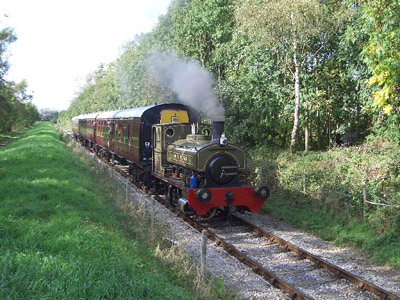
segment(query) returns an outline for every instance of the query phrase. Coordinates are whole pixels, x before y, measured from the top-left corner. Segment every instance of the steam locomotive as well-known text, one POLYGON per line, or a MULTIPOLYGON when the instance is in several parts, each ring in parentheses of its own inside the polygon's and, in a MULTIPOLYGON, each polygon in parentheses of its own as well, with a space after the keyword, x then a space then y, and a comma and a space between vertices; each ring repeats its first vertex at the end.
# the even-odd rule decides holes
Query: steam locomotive
POLYGON ((164 194, 169 202, 188 215, 196 215, 204 219, 210 219, 219 213, 231 213, 235 211, 258 211, 269 195, 269 189, 265 186, 254 187, 246 183, 247 161, 246 153, 241 147, 228 143, 227 139, 224 134, 224 122, 215 122, 211 125, 201 123, 201 116, 197 111, 188 106, 181 104, 158 104, 148 106, 122 110, 96 113, 76 116, 72 120, 73 136, 82 143, 93 148, 97 153, 114 161, 129 165, 129 174, 138 181, 143 182, 151 189, 160 194, 164 194))

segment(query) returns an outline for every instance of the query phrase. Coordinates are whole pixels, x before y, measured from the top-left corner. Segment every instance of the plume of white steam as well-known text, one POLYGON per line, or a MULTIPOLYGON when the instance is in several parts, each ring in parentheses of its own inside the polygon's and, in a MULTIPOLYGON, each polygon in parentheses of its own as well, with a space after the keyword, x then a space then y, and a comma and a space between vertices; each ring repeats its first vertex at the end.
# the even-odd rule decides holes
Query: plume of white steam
POLYGON ((180 101, 194 108, 203 112, 214 121, 224 121, 224 108, 219 102, 212 88, 214 81, 210 73, 206 70, 195 60, 186 60, 170 55, 151 55, 146 62, 147 69, 153 78, 157 80, 162 84, 169 87, 178 97, 180 101))

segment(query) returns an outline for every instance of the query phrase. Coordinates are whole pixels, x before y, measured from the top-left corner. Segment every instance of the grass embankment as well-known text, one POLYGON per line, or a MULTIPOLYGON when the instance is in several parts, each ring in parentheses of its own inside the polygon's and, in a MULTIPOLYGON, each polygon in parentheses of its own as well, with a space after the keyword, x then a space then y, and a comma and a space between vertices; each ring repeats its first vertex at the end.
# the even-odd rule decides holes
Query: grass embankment
POLYGON ((384 141, 370 141, 364 145, 345 148, 335 148, 328 151, 290 154, 286 151, 267 149, 259 149, 251 153, 256 167, 262 167, 262 177, 254 180, 264 182, 273 187, 272 196, 263 207, 264 211, 273 215, 297 227, 317 234, 323 238, 341 246, 354 246, 376 262, 400 268, 400 209, 367 204, 363 203, 363 180, 368 193, 368 201, 400 206, 400 150, 398 146, 384 141))
POLYGON ((150 247, 146 241, 148 234, 139 219, 135 219, 117 208, 111 191, 98 173, 88 166, 82 163, 82 159, 72 153, 61 139, 61 135, 49 124, 41 123, 24 136, 0 149, 0 299, 96 299, 100 298, 145 299, 188 299, 213 297, 207 293, 200 297, 195 294, 200 292, 192 288, 191 279, 157 254, 156 250, 150 247))

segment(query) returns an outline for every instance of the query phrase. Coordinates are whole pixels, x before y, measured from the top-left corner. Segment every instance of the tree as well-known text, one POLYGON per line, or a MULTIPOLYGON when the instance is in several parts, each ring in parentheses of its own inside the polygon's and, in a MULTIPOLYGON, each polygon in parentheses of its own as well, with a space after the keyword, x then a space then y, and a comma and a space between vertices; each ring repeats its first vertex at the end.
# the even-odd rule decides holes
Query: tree
POLYGON ((40 119, 40 115, 38 110, 36 106, 31 102, 27 102, 25 106, 25 109, 27 113, 27 119, 26 117, 27 125, 31 125, 33 124, 40 119))
POLYGON ((36 106, 31 101, 32 96, 27 93, 27 82, 24 80, 16 85, 14 82, 4 82, 3 86, 0 90, 0 132, 9 132, 13 130, 29 126, 39 119, 39 115, 36 106))
POLYGON ((234 1, 230 0, 190 0, 173 14, 173 22, 172 27, 174 31, 174 44, 180 53, 199 60, 203 66, 214 74, 218 79, 223 76, 225 63, 224 58, 219 55, 218 48, 231 40, 234 27, 234 1))
POLYGON ((12 43, 16 41, 17 37, 14 32, 15 31, 11 28, 7 27, 0 30, 0 83, 4 81, 4 76, 7 72, 9 68, 8 58, 7 56, 8 46, 12 43))
POLYGON ((8 47, 12 42, 16 41, 16 36, 14 32, 11 28, 4 28, 0 30, 0 131, 8 131, 9 127, 9 123, 8 121, 12 111, 12 105, 11 100, 12 94, 12 90, 4 79, 4 77, 7 72, 9 68, 7 53, 8 47))
POLYGON ((1 82, 0 80, 0 132, 8 132, 10 131, 9 120, 13 112, 13 103, 12 98, 13 96, 11 87, 6 83, 8 82, 1 82))
POLYGON ((5 86, 3 90, 6 92, 5 97, 7 104, 7 109, 6 113, 2 116, 4 124, 3 131, 8 132, 31 125, 38 120, 38 116, 37 109, 31 102, 32 96, 27 93, 28 85, 25 79, 21 81, 21 82, 17 84, 13 82, 6 82, 5 86))
POLYGON ((370 0, 360 2, 358 9, 361 10, 361 16, 359 22, 367 36, 367 43, 364 44, 363 51, 363 57, 373 75, 369 80, 369 85, 377 85, 378 89, 374 94, 374 105, 377 111, 381 110, 385 113, 390 114, 393 112, 400 113, 400 107, 399 103, 400 95, 400 4, 398 0, 370 0))
POLYGON ((87 75, 84 85, 82 86, 73 100, 68 110, 71 114, 71 117, 84 113, 89 113, 99 111, 116 109, 119 97, 118 92, 118 83, 116 80, 114 64, 110 64, 106 66, 101 64, 96 71, 87 75))
POLYGON ((324 47, 329 38, 338 31, 344 20, 347 16, 346 11, 340 4, 334 4, 329 1, 322 3, 317 0, 273 0, 269 1, 249 0, 245 0, 236 11, 236 18, 241 30, 253 39, 259 44, 265 47, 267 51, 276 51, 279 53, 278 58, 281 62, 281 65, 292 74, 294 83, 294 118, 290 144, 292 153, 296 151, 298 135, 300 100, 300 88, 302 72, 311 68, 315 68, 315 63, 320 63, 313 59, 324 47))
POLYGON ((263 144, 283 146, 287 145, 288 141, 287 137, 290 133, 291 113, 288 101, 292 94, 292 86, 284 83, 288 81, 286 71, 279 66, 275 51, 265 51, 264 47, 252 42, 248 37, 235 30, 231 41, 219 47, 217 51, 226 59, 224 77, 220 79, 216 90, 225 107, 226 117, 226 129, 229 136, 236 142, 247 146, 251 146, 263 144))

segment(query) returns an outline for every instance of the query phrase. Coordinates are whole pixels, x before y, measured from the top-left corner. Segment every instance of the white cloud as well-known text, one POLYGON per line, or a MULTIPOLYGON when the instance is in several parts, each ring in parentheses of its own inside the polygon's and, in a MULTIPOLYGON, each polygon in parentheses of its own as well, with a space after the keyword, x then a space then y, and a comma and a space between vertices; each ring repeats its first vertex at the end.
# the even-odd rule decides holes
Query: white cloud
POLYGON ((78 80, 96 69, 100 63, 109 63, 117 57, 121 46, 142 32, 150 31, 157 21, 159 15, 166 13, 170 0, 116 0, 112 1, 98 0, 65 0, 61 1, 41 0, 32 1, 26 0, 1 0, 0 5, 0 12, 9 16, 1 18, 0 26, 10 26, 14 28, 19 40, 10 47, 11 56, 9 60, 11 67, 8 78, 17 82, 23 79, 27 79, 28 84, 34 95, 34 103, 40 108, 46 107, 60 109, 66 109, 78 88, 78 80))

